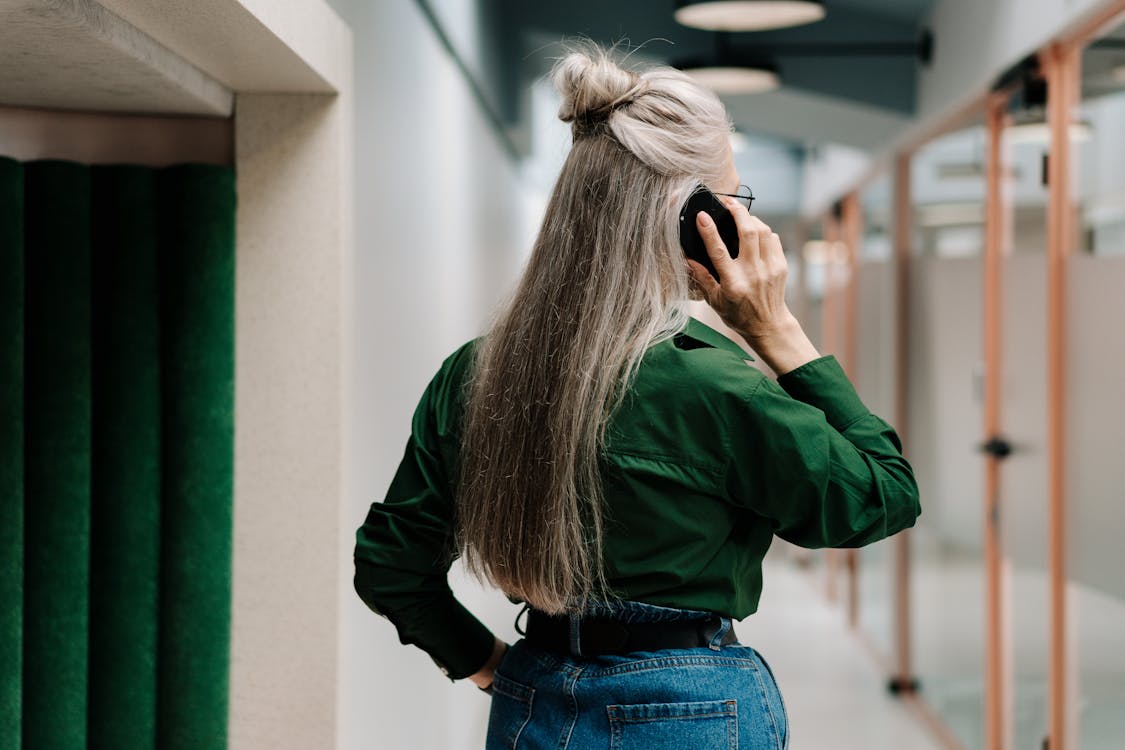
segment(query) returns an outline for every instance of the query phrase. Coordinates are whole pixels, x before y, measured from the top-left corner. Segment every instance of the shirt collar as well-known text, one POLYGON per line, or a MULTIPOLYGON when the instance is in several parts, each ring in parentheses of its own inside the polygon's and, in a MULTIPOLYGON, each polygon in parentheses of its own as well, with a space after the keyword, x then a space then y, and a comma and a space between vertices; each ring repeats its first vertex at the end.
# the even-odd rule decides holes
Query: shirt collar
POLYGON ((754 361, 754 357, 733 341, 726 336, 697 319, 689 317, 687 325, 681 334, 714 348, 729 351, 748 361, 754 361))

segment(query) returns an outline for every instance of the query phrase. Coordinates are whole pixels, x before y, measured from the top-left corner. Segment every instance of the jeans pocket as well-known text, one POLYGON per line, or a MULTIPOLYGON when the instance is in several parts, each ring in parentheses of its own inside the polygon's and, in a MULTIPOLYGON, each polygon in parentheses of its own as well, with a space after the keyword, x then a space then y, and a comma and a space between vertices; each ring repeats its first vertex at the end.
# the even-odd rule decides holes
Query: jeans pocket
POLYGON ((783 725, 781 729, 781 744, 782 748, 788 748, 789 724, 789 719, 787 710, 785 703, 775 676, 769 664, 759 651, 754 648, 754 652, 768 674, 773 685, 773 691, 777 698, 783 725))
POLYGON ((516 750, 521 735, 531 716, 535 690, 504 676, 498 672, 494 674, 492 686, 492 699, 487 730, 486 750, 516 750))
POLYGON ((688 748, 700 748, 738 750, 738 713, 736 700, 680 703, 616 704, 607 706, 611 735, 611 750, 684 750, 688 748))

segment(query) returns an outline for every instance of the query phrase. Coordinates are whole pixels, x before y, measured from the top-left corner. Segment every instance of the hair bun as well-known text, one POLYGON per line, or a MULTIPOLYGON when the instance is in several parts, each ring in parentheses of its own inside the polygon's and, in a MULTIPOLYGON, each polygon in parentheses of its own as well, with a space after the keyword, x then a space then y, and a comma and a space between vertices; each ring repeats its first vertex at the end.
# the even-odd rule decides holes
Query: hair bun
POLYGON ((571 52, 556 63, 552 73, 553 83, 563 98, 558 117, 565 122, 573 122, 578 126, 595 124, 605 120, 616 108, 630 103, 643 93, 647 86, 644 80, 635 72, 623 69, 604 50, 596 49, 589 51, 571 52))

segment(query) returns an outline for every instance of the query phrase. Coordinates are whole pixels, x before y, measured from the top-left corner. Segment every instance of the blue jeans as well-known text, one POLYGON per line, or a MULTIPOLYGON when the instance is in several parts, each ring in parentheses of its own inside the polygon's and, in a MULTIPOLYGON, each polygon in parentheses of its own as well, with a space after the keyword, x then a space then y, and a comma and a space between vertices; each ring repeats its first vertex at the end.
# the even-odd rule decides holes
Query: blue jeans
MULTIPOLYGON (((769 667, 755 649, 735 643, 722 646, 718 643, 731 624, 728 618, 709 646, 614 655, 573 657, 539 650, 522 639, 509 647, 495 673, 486 750, 602 750, 784 749, 788 743, 788 719, 778 687, 769 667)), ((668 608, 628 601, 613 605, 600 605, 590 613, 634 623, 711 617, 712 613, 668 608)))

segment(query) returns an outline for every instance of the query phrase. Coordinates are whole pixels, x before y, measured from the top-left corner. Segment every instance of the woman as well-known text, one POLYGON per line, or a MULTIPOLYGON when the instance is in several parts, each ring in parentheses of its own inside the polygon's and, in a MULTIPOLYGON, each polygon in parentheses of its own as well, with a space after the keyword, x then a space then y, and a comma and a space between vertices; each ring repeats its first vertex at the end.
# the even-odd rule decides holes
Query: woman
POLYGON ((706 212, 694 217, 719 279, 685 256, 680 244, 679 209, 701 183, 717 194, 735 194, 740 182, 729 147, 730 124, 720 100, 682 73, 664 67, 632 73, 595 48, 566 55, 552 71, 574 139, 517 293, 487 334, 448 357, 420 400, 405 456, 383 503, 375 503, 357 536, 355 585, 364 602, 395 624, 402 641, 422 647, 451 679, 467 678, 492 693, 488 748, 778 748, 787 745, 788 723, 776 682, 759 652, 736 641, 731 622, 755 612, 762 585, 761 562, 774 534, 805 547, 855 547, 910 527, 920 511, 916 484, 893 428, 866 410, 833 356, 820 357, 785 304, 786 261, 777 235, 731 197, 723 200, 738 225, 739 252, 733 260, 706 212), (456 600, 445 582, 450 561, 462 553, 470 570, 529 607, 525 638, 507 647, 456 600), (751 359, 739 345, 684 312, 694 289, 778 375, 776 383, 746 362, 751 359))

